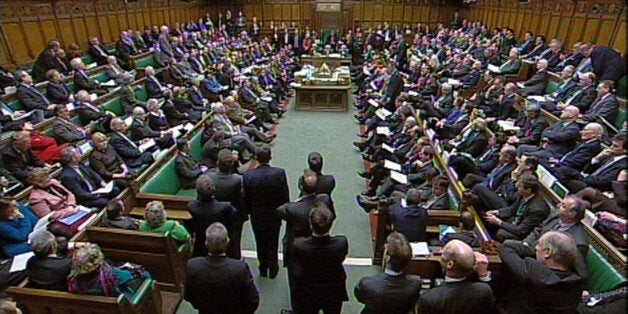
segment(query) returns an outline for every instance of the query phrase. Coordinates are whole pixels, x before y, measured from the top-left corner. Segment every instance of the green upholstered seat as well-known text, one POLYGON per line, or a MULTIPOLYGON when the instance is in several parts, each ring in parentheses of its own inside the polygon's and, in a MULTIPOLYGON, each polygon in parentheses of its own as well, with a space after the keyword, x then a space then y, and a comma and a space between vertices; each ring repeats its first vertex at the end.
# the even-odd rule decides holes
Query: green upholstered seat
POLYGON ((197 194, 195 189, 181 189, 175 194, 178 196, 182 196, 196 198, 197 194))
POLYGON ((175 169, 175 160, 176 159, 172 158, 160 169, 156 171, 152 177, 140 188, 140 192, 145 193, 156 194, 175 195, 179 192, 181 185, 175 169))
POLYGON ((101 109, 112 112, 118 116, 123 116, 124 114, 124 110, 123 110, 120 97, 115 97, 110 100, 106 102, 101 105, 101 109))
POLYGON ((621 79, 619 79, 615 85, 616 90, 617 92, 617 96, 620 97, 624 98, 628 98, 628 75, 624 75, 621 79))
POLYGON ((620 108, 617 116, 614 122, 614 126, 618 129, 616 130, 620 130, 623 128, 623 124, 628 120, 628 109, 624 108, 620 108))
POLYGON ((144 101, 144 102, 148 100, 148 97, 146 89, 144 85, 142 85, 140 89, 135 90, 135 95, 137 100, 144 101))
POLYGON ((156 63, 156 62, 153 56, 152 55, 138 60, 135 63, 135 68, 138 69, 145 69, 147 66, 151 66, 155 67, 156 63))
POLYGON ((75 90, 75 85, 73 81, 73 80, 70 81, 66 83, 66 84, 69 90, 75 92, 79 92, 75 90))
POLYGON ((85 56, 81 57, 82 60, 85 65, 88 65, 95 62, 95 61, 92 56, 88 54, 89 55, 83 55, 85 56))
POLYGON ((447 191, 449 203, 449 208, 452 210, 458 211, 460 210, 460 206, 459 201, 455 193, 455 191, 453 191, 453 187, 450 187, 447 191))
POLYGON ((199 133, 195 134, 190 141, 190 147, 191 151, 190 153, 192 157, 196 160, 201 160, 202 158, 201 132, 197 132, 199 133))
POLYGON ((18 100, 14 100, 8 103, 7 102, 7 106, 14 111, 23 110, 23 108, 22 103, 18 100))
POLYGON ((150 295, 151 292, 154 288, 156 281, 152 279, 145 279, 142 283, 136 290, 133 294, 129 293, 128 291, 124 291, 123 295, 131 304, 135 305, 139 305, 143 301, 145 297, 150 295))
POLYGON ((613 290, 625 284, 626 282, 626 277, 621 272, 614 268, 602 254, 594 247, 590 245, 589 252, 586 258, 586 263, 588 270, 588 275, 587 290, 592 293, 599 293, 613 290))
POLYGON ((559 86, 559 83, 556 82, 551 80, 548 80, 546 86, 545 90, 545 94, 550 94, 557 90, 559 86))
POLYGON ((96 81, 99 82, 105 82, 109 80, 109 78, 106 73, 105 71, 100 71, 102 72, 99 72, 90 77, 91 78, 96 81))

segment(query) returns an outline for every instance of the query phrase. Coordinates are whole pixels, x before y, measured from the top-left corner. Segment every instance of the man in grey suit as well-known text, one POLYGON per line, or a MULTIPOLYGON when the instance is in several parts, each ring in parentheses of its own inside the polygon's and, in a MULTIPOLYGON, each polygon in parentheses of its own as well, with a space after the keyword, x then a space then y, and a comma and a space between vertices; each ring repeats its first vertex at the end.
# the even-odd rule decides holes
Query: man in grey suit
POLYGON ((613 81, 607 80, 602 80, 599 84, 597 90, 597 98, 592 102, 590 106, 582 115, 582 120, 589 122, 600 121, 597 119, 602 118, 613 125, 619 110, 619 104, 614 94, 612 93, 614 85, 613 81))

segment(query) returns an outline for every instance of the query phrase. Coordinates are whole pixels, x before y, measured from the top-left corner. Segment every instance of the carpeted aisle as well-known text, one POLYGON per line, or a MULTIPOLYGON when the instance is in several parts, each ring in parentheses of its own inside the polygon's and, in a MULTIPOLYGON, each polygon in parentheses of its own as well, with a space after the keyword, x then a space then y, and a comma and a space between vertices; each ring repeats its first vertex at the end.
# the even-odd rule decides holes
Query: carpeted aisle
MULTIPOLYGON (((316 150, 324 156, 324 173, 336 176, 336 187, 332 195, 338 216, 332 229, 332 234, 345 234, 348 238, 350 259, 345 263, 348 277, 347 285, 350 301, 344 304, 343 313, 358 313, 362 306, 354 299, 353 288, 359 279, 367 275, 372 275, 378 273, 378 267, 369 265, 372 254, 368 216, 355 202, 355 195, 364 189, 364 180, 356 175, 356 171, 363 169, 363 163, 357 151, 351 143, 356 140, 357 125, 352 118, 353 106, 345 113, 307 112, 297 112, 292 105, 278 127, 276 140, 273 145, 273 159, 270 164, 286 169, 292 200, 297 198, 298 192, 297 181, 303 169, 307 168, 307 154, 316 150)), ((242 247, 259 289, 261 300, 257 313, 279 313, 281 309, 290 309, 286 270, 282 267, 277 278, 273 280, 259 277, 257 271, 257 263, 254 257, 255 246, 250 224, 246 222, 243 234, 242 247)), ((183 303, 180 307, 178 313, 189 313, 193 312, 189 304, 183 303)), ((285 233, 282 227, 281 234, 285 233)))

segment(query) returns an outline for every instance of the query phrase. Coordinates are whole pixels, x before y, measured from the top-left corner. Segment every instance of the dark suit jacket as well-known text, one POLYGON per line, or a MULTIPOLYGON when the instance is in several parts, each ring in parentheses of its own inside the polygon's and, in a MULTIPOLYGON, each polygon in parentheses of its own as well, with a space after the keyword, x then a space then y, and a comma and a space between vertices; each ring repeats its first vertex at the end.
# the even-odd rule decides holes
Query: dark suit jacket
POLYGON ((137 167, 142 164, 141 160, 142 154, 138 148, 134 147, 118 133, 114 132, 110 136, 109 142, 118 154, 124 161, 127 166, 132 167, 137 167))
POLYGON ((0 161, 2 161, 4 168, 10 172, 15 178, 19 180, 23 183, 26 183, 26 178, 29 171, 34 167, 43 167, 44 165, 43 161, 36 156, 31 149, 24 152, 24 158, 10 145, 6 145, 1 151, 2 158, 0 158, 0 161))
POLYGON ((144 108, 146 111, 145 105, 139 102, 136 97, 133 90, 133 86, 122 86, 120 89, 120 95, 121 105, 125 115, 131 115, 134 108, 138 106, 144 108))
POLYGON ((243 207, 243 180, 241 175, 232 173, 229 174, 218 171, 209 171, 209 175, 215 183, 214 197, 219 201, 226 202, 230 202, 232 206, 237 209, 237 219, 241 222, 248 220, 248 214, 243 207))
POLYGON ((71 94, 71 92, 65 83, 60 83, 62 82, 57 83, 50 80, 46 86, 46 96, 52 103, 61 104, 67 103, 69 99, 68 99, 71 94))
MULTIPOLYGON (((585 114, 589 109, 594 101, 597 97, 597 92, 594 84, 588 86, 583 89, 579 89, 579 91, 582 90, 570 103, 570 105, 573 105, 579 108, 581 114, 585 114)), ((570 96, 572 96, 576 93, 574 92, 564 100, 566 101, 570 96)), ((610 121, 614 123, 614 120, 610 121)))
POLYGON ((586 164, 602 150, 601 144, 599 140, 594 140, 581 143, 573 150, 564 155, 560 160, 559 167, 568 167, 579 171, 583 169, 586 164))
POLYGON ((164 115, 159 115, 151 113, 148 113, 147 116, 148 127, 151 129, 160 131, 164 131, 168 129, 170 127, 168 121, 167 117, 164 115))
POLYGON ((565 126, 560 121, 546 128, 542 133, 542 138, 548 138, 548 147, 544 149, 556 156, 561 156, 574 149, 580 136, 580 128, 577 123, 570 123, 565 126))
MULTIPOLYGON (((583 258, 585 260, 588 253, 589 247, 589 242, 587 233, 584 227, 580 221, 565 231, 565 232, 571 235, 575 242, 578 250, 583 258)), ((554 230, 557 226, 559 224, 560 220, 556 214, 550 216, 543 222, 541 230, 537 229, 530 233, 523 241, 529 244, 528 245, 533 251, 538 242, 538 241, 542 235, 550 231, 554 230)))
POLYGON ((326 194, 331 197, 331 194, 335 187, 335 179, 333 175, 329 175, 319 174, 317 176, 316 193, 319 194, 326 194))
POLYGON ((523 81, 524 87, 521 93, 523 96, 536 95, 540 95, 544 94, 546 85, 548 80, 548 74, 546 70, 542 71, 537 71, 531 78, 524 82, 523 81))
MULTIPOLYGON (((37 87, 31 84, 32 88, 27 87, 23 84, 18 84, 16 89, 16 93, 19 101, 27 112, 33 110, 37 109, 46 110, 47 106, 45 97, 42 92, 38 93, 32 89, 37 87)), ((50 101, 47 103, 51 103, 50 101)))
POLYGON ((501 185, 510 178, 512 172, 517 166, 517 162, 513 162, 504 166, 502 169, 500 165, 496 165, 492 170, 492 171, 487 174, 485 181, 485 185, 494 191, 501 185))
POLYGON ((586 285, 586 267, 582 259, 576 259, 574 271, 560 271, 550 269, 535 259, 529 257, 523 258, 519 256, 513 247, 517 242, 512 243, 506 243, 500 247, 500 255, 502 262, 510 271, 513 277, 512 285, 500 300, 498 306, 504 313, 575 313, 577 305, 581 303, 581 294, 586 285))
POLYGON ((179 152, 175 158, 175 166, 176 172, 180 182, 182 189, 195 189, 196 184, 196 180, 202 173, 201 168, 199 164, 192 156, 188 154, 184 155, 179 152))
POLYGON ((29 274, 29 281, 28 286, 31 288, 61 291, 68 292, 67 283, 67 277, 70 273, 71 269, 71 258, 55 257, 47 257, 41 258, 33 256, 27 261, 27 267, 29 274))
POLYGON ((254 229, 278 228, 281 222, 276 213, 276 209, 285 203, 289 202, 289 193, 285 171, 284 169, 270 166, 269 164, 260 164, 257 168, 249 170, 243 174, 244 202, 244 209, 251 214, 251 222, 254 229))
MULTIPOLYGON (((542 132, 550 125, 545 117, 541 115, 532 121, 528 121, 524 122, 524 128, 528 123, 529 125, 527 129, 523 128, 518 132, 519 143, 522 144, 538 145, 540 143, 542 136, 542 132)), ((526 117, 527 121, 530 119, 526 117)))
POLYGON ((167 119, 169 124, 175 126, 173 125, 178 125, 183 123, 188 122, 188 120, 186 116, 182 112, 178 110, 172 101, 168 100, 166 100, 162 106, 162 110, 167 119))
POLYGON ((589 122, 595 122, 599 118, 603 118, 610 123, 614 124, 616 118, 619 110, 619 105, 616 98, 614 94, 607 94, 606 97, 600 99, 596 99, 582 116, 582 120, 589 122))
POLYGON ((427 241, 427 236, 426 231, 428 215, 426 209, 419 205, 402 206, 402 205, 399 199, 390 207, 389 212, 390 220, 393 225, 395 230, 402 234, 407 238, 409 242, 423 242, 427 241))
POLYGON ((516 218, 517 210, 522 203, 523 199, 509 207, 499 209, 499 216, 505 220, 500 224, 500 228, 512 234, 520 240, 523 239, 546 219, 550 213, 550 209, 549 207, 540 194, 535 196, 534 196, 523 205, 524 207, 520 217, 516 218), (508 219, 512 222, 507 222, 508 219))
POLYGON ((616 180, 620 171, 626 167, 626 158, 624 154, 624 158, 613 161, 608 161, 608 165, 606 165, 608 158, 595 164, 588 163, 582 172, 589 174, 583 181, 588 185, 593 187, 601 191, 612 191, 612 181, 616 180), (603 169, 598 174, 591 175, 601 168, 603 169))
POLYGON ((477 133, 473 139, 467 141, 463 141, 456 147, 458 151, 465 152, 469 154, 475 158, 481 155, 484 151, 484 150, 488 145, 488 138, 485 132, 475 132, 477 133))
POLYGON ((423 293, 418 301, 418 305, 419 313, 441 313, 462 314, 467 313, 471 314, 478 313, 490 313, 494 312, 495 300, 490 286, 487 283, 465 280, 460 282, 445 282, 438 286, 423 293))
POLYGON ((591 63, 595 74, 598 81, 605 80, 610 80, 617 82, 626 72, 626 62, 619 53, 610 47, 598 46, 594 46, 590 55, 591 63))
POLYGON ((113 175, 117 173, 122 173, 122 167, 121 167, 124 163, 123 159, 118 155, 113 147, 109 143, 104 151, 95 149, 90 153, 89 158, 89 164, 91 168, 95 171, 104 179, 108 181, 112 180, 113 175))
POLYGON ((234 223, 236 213, 236 209, 228 202, 220 202, 213 199, 206 201, 196 200, 188 203, 188 209, 192 217, 193 218, 184 222, 185 227, 194 235, 195 239, 193 255, 196 257, 206 256, 208 253, 205 241, 205 232, 209 225, 215 222, 220 222, 228 228, 234 223))
POLYGON ((475 69, 472 69, 472 70, 460 78, 459 80, 464 88, 476 86, 478 83, 481 76, 481 72, 475 69))
POLYGON ((188 260, 186 270, 184 299, 192 304, 194 308, 198 310, 200 314, 221 313, 248 314, 254 313, 259 304, 259 294, 248 266, 244 261, 230 259, 225 256, 205 256, 188 260))
POLYGON ((82 121, 82 123, 88 124, 88 123, 100 120, 105 118, 109 115, 103 111, 96 111, 97 107, 92 104, 94 108, 82 103, 78 103, 80 104, 75 104, 75 111, 82 121))
MULTIPOLYGON (((98 65, 103 65, 107 63, 107 55, 106 55, 102 55, 97 48, 95 48, 92 44, 88 49, 88 54, 94 58, 94 59, 98 65)), ((104 47, 105 46, 99 45, 102 50, 103 51, 107 54, 108 50, 104 47)))
POLYGON ((98 84, 92 79, 87 76, 86 78, 87 73, 85 71, 85 75, 81 74, 79 71, 75 71, 74 74, 73 78, 74 82, 75 90, 85 90, 89 92, 98 88, 98 84))
POLYGON ((71 121, 67 121, 57 117, 54 121, 52 127, 56 141, 60 144, 65 143, 74 143, 86 139, 86 135, 80 130, 80 126, 76 125, 71 121))
POLYGON ((419 298, 419 294, 421 289, 421 280, 419 276, 409 275, 403 273, 397 276, 390 275, 382 273, 375 276, 362 278, 354 288, 354 293, 358 301, 366 305, 360 313, 365 314, 389 313, 390 314, 406 314, 410 312, 419 298))
POLYGON ((335 304, 340 301, 348 301, 348 297, 346 289, 346 275, 342 263, 348 253, 348 244, 346 236, 328 236, 316 237, 312 236, 305 238, 297 238, 294 243, 294 253, 293 257, 294 265, 294 290, 293 299, 296 304, 305 304, 309 307, 320 307, 331 304, 335 304))
POLYGON ((46 81, 46 72, 51 69, 55 68, 57 64, 57 61, 51 49, 46 49, 39 54, 36 60, 33 65, 32 74, 34 81, 37 82, 46 81))
POLYGON ((69 167, 64 167, 59 177, 61 184, 74 194, 76 199, 79 204, 83 202, 96 200, 99 199, 99 194, 92 194, 86 181, 91 185, 93 190, 99 189, 101 182, 105 181, 93 170, 81 163, 78 166, 84 177, 83 179, 76 171, 76 170, 69 167))
POLYGON ((283 240, 284 266, 288 267, 292 253, 294 240, 299 237, 306 237, 312 234, 309 222, 309 217, 310 211, 314 208, 316 203, 320 202, 331 208, 331 199, 325 194, 312 194, 304 196, 293 202, 284 204, 277 208, 277 216, 281 219, 286 221, 286 229, 283 240))
POLYGON ((503 64, 500 68, 500 74, 504 75, 509 74, 517 74, 522 65, 522 63, 521 59, 517 58, 509 62, 505 61, 509 63, 504 66, 503 64))
MULTIPOLYGON (((145 86, 147 93, 148 99, 153 98, 157 99, 165 97, 164 96, 159 84, 152 79, 158 79, 155 77, 147 77, 145 81, 145 86)), ((162 86, 163 88, 163 83, 162 86)))
POLYGON ((136 142, 146 138, 157 138, 161 137, 161 132, 150 129, 150 127, 144 125, 144 123, 136 119, 133 119, 128 131, 130 135, 131 140, 136 141, 136 142))

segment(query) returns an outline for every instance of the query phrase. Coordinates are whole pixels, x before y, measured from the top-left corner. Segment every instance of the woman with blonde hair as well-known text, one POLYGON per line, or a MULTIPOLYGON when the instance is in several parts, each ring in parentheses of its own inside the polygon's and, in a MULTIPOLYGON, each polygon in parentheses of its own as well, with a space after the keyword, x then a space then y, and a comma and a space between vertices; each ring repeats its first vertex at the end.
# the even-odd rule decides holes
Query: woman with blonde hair
POLYGON ((78 209, 75 196, 58 181, 55 179, 51 178, 49 170, 45 168, 35 168, 27 174, 27 182, 33 185, 33 188, 29 195, 29 199, 31 210, 36 216, 40 218, 52 212, 52 218, 56 219, 65 217, 75 213, 79 210, 78 209))

